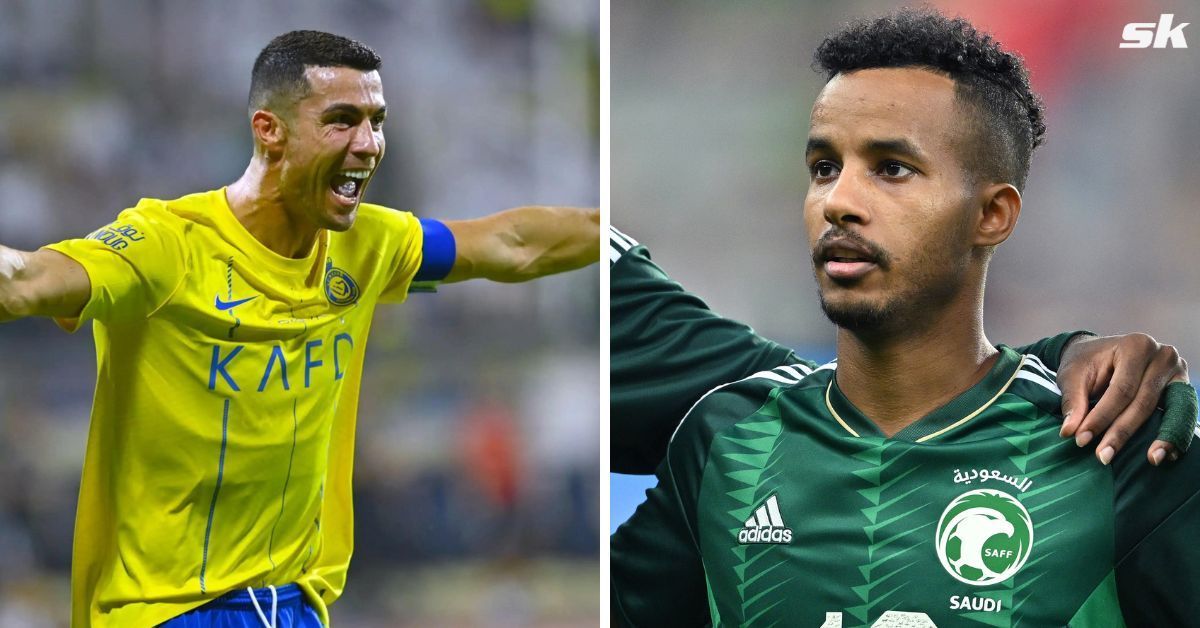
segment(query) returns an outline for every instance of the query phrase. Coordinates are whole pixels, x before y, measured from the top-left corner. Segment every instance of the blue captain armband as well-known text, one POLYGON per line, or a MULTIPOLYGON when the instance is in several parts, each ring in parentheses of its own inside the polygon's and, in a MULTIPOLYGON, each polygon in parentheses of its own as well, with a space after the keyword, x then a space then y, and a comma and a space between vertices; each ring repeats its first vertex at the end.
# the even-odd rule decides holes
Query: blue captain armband
POLYGON ((421 218, 420 223, 423 231, 422 262, 414 277, 409 289, 409 293, 422 292, 436 292, 437 284, 449 274, 454 265, 456 257, 456 245, 453 233, 443 222, 433 219, 421 218))

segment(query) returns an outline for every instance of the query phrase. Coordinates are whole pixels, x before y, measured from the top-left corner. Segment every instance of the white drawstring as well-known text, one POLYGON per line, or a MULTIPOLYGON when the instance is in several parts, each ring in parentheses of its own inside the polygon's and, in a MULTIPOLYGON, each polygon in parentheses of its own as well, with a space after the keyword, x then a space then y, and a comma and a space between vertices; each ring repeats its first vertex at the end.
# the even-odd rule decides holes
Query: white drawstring
POLYGON ((274 585, 267 585, 272 595, 271 608, 271 619, 269 623, 261 608, 251 587, 247 587, 252 603, 258 615, 266 628, 276 628, 277 595, 274 585))

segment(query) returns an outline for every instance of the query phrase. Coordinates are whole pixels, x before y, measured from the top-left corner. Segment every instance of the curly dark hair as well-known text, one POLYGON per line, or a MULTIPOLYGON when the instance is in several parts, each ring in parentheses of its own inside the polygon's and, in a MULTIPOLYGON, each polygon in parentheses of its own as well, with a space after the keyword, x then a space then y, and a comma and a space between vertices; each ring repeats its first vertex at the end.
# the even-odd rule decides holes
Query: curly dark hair
POLYGON ((1044 107, 1040 97, 1031 90, 1027 71, 1020 55, 1004 50, 991 35, 979 31, 962 17, 950 18, 930 9, 906 9, 880 17, 853 22, 826 38, 815 50, 813 68, 831 80, 837 74, 872 68, 918 67, 942 73, 955 80, 958 100, 973 109, 971 117, 974 139, 965 156, 966 168, 976 179, 1011 183, 1019 189, 1024 189, 1033 150, 1043 142, 1045 132, 1044 107))
POLYGON ((308 94, 311 88, 305 76, 305 68, 310 67, 347 67, 366 72, 376 70, 383 64, 377 53, 365 44, 335 34, 310 30, 298 30, 286 33, 275 38, 261 51, 253 65, 249 98, 249 106, 251 114, 257 109, 285 107, 308 94), (283 95, 288 97, 287 102, 282 102, 283 95))

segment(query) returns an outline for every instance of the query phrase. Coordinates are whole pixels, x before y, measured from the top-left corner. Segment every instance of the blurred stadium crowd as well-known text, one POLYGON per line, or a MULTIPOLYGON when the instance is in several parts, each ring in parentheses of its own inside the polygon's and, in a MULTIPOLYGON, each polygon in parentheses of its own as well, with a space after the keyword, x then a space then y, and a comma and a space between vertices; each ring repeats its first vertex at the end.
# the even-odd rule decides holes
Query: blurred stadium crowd
MULTIPOLYGON (((599 9, 596 0, 302 0, 162 2, 151 0, 0 1, 0 243, 26 249, 91 232, 143 197, 171 198, 224 185, 238 177, 251 155, 245 106, 251 62, 273 36, 299 27, 326 30, 360 39, 379 51, 388 106, 387 155, 366 200, 440 219, 471 218, 522 204, 598 205, 599 197, 598 137, 599 9)), ((599 271, 593 268, 524 285, 458 284, 378 312, 368 355, 359 419, 356 476, 357 545, 346 596, 332 607, 334 621, 343 626, 593 626, 598 619, 599 271)), ((66 625, 72 528, 95 370, 90 334, 67 335, 45 320, 0 325, 0 628, 36 628, 66 625)))
MULTIPOLYGON (((758 0, 715 2, 612 0, 612 221, 616 227, 649 246, 657 263, 721 313, 751 323, 762 335, 785 343, 814 359, 832 359, 834 332, 818 306, 801 214, 808 177, 803 156, 811 105, 825 80, 810 69, 812 52, 825 35, 850 19, 878 14, 903 5, 895 0, 858 0, 839 4, 758 0)), ((1193 172, 1195 146, 1200 145, 1200 54, 1200 31, 1188 32, 1190 49, 1119 49, 1124 23, 1157 21, 1161 13, 1175 13, 1175 22, 1200 22, 1196 3, 1182 0, 1097 0, 1083 4, 1069 0, 1011 0, 1004 2, 937 0, 931 5, 969 19, 1026 58, 1034 88, 1047 100, 1047 141, 1034 154, 1020 221, 1012 238, 997 250, 989 276, 986 322, 991 342, 1019 345, 1065 329, 1088 329, 1101 333, 1144 331, 1176 346, 1194 367, 1200 362, 1200 179, 1193 172)), ((611 527, 621 524, 641 498, 645 480, 613 477, 611 527)))

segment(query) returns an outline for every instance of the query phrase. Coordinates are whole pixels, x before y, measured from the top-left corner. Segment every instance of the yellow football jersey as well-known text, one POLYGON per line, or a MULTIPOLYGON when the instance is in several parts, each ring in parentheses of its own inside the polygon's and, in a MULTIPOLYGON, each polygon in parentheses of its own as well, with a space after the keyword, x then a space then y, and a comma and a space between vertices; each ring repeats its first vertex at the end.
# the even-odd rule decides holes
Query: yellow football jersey
MULTIPOLYGON (((88 271, 93 290, 80 320, 94 319, 98 376, 76 521, 72 573, 72 621, 75 626, 153 626, 235 589, 297 582, 328 625, 327 605, 342 593, 353 543, 351 484, 357 402, 366 342, 376 302, 404 300, 422 260, 422 226, 413 215, 363 203, 354 228, 342 233, 322 231, 312 252, 302 260, 282 257, 258 242, 231 213, 223 189, 168 201, 146 199, 85 239, 69 240, 47 247, 77 260, 88 271)), ((81 320, 60 321, 73 331, 81 320)))

